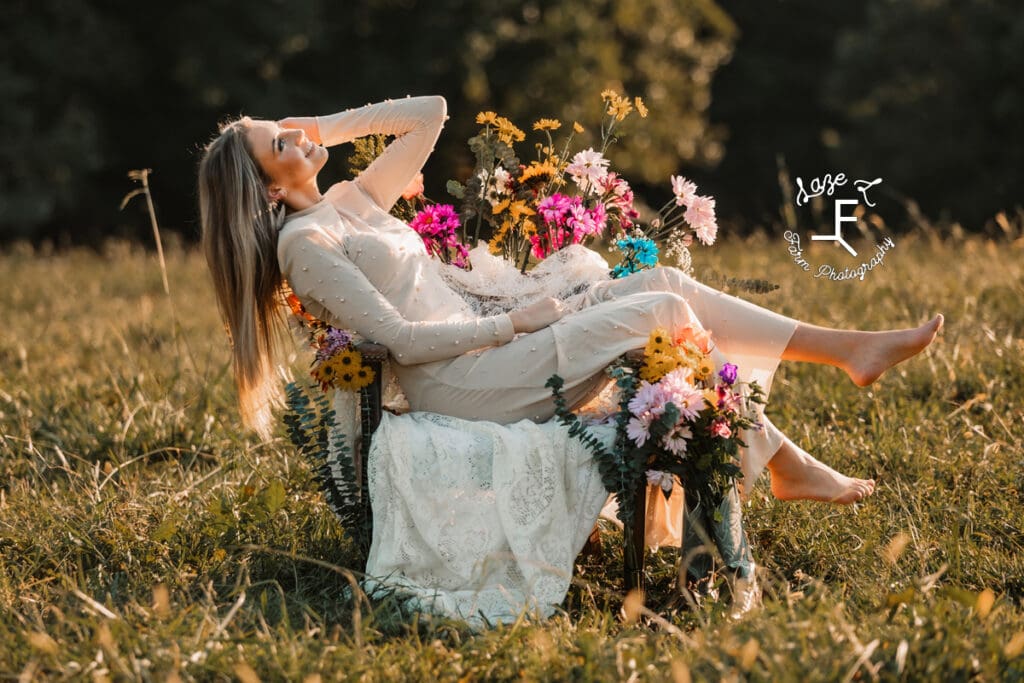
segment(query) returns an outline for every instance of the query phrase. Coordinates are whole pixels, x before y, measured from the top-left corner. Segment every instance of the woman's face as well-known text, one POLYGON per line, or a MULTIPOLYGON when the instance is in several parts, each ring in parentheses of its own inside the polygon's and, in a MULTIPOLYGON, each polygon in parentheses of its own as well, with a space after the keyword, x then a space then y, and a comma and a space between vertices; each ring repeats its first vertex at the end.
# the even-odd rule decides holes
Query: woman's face
POLYGON ((274 194, 275 186, 286 191, 303 186, 311 182, 326 163, 328 156, 326 148, 311 141, 302 130, 281 128, 273 121, 257 120, 250 122, 245 131, 252 152, 260 166, 271 179, 271 184, 268 189, 274 194))

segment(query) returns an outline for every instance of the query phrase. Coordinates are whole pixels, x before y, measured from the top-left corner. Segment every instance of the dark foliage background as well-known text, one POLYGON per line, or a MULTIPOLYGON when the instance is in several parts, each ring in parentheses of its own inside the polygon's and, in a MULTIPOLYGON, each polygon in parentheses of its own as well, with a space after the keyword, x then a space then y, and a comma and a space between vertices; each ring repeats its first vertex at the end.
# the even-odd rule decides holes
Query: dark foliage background
MULTIPOLYGON (((524 127, 540 115, 596 123, 601 89, 612 87, 643 96, 653 112, 612 153, 613 161, 653 204, 666 196, 669 173, 689 174, 718 199, 719 216, 738 232, 776 221, 781 200, 777 161, 783 158, 792 175, 813 176, 842 171, 852 178, 882 176, 890 203, 882 213, 898 231, 904 198, 913 198, 929 216, 961 221, 967 230, 982 230, 995 212, 1019 206, 1024 170, 1020 163, 1024 102, 1024 13, 1012 0, 884 0, 826 5, 810 1, 549 0, 545 1, 396 0, 260 2, 132 3, 117 1, 9 0, 0 32, 0 124, 0 241, 23 238, 92 244, 109 235, 145 238, 149 230, 140 205, 118 212, 130 168, 150 167, 160 223, 190 240, 197 236, 194 181, 199 152, 219 120, 245 113, 266 118, 329 112, 404 94, 441 93, 448 99, 451 118, 427 170, 429 196, 444 200, 444 181, 469 173, 464 141, 474 131, 473 117, 480 109, 496 109, 524 127)), ((346 153, 334 154, 325 181, 342 176, 346 153)))

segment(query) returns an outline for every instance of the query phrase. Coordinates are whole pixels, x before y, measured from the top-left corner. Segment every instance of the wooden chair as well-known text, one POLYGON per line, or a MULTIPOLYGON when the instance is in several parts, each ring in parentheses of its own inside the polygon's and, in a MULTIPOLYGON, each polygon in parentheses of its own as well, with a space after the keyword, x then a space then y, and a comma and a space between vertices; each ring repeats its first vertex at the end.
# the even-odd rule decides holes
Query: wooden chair
MULTIPOLYGON (((356 469, 360 490, 367 491, 365 465, 368 461, 371 439, 366 437, 375 432, 382 418, 382 369, 388 358, 388 351, 385 346, 364 341, 357 346, 364 364, 374 370, 375 378, 371 384, 361 390, 360 411, 362 438, 359 445, 356 469)), ((640 482, 635 493, 636 514, 630 529, 624 529, 623 571, 624 587, 627 592, 634 589, 644 590, 645 531, 645 517, 647 488, 645 480, 640 482)), ((635 350, 627 353, 629 360, 642 359, 643 350, 635 350)), ((597 529, 588 540, 588 545, 598 543, 597 529)))

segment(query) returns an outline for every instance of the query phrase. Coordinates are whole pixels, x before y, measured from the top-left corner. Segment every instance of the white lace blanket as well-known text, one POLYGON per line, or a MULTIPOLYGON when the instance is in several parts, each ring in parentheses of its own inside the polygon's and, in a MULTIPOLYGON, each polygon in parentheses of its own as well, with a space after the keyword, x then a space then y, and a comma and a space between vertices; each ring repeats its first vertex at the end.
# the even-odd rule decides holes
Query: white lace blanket
MULTIPOLYGON (((464 620, 476 627, 518 619, 524 608, 543 618, 549 617, 566 596, 576 559, 608 497, 590 451, 565 428, 553 422, 539 424, 526 420, 507 426, 414 411, 399 417, 386 412, 373 440, 369 458, 368 481, 374 515, 373 536, 366 572, 377 579, 363 582, 368 594, 390 587, 400 589, 406 611, 427 611, 464 620)), ((590 427, 609 447, 615 438, 613 426, 590 427)))

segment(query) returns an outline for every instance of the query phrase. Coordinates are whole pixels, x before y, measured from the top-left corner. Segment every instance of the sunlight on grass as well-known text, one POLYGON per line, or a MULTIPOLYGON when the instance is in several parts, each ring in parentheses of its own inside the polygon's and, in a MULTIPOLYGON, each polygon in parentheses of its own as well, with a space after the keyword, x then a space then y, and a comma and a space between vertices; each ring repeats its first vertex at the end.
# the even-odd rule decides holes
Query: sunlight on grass
POLYGON ((775 501, 762 480, 746 512, 752 543, 764 573, 765 609, 738 621, 730 620, 726 606, 709 602, 692 612, 670 605, 675 559, 672 549, 649 556, 649 593, 622 611, 620 539, 608 524, 599 554, 581 559, 563 614, 541 624, 524 621, 476 635, 460 624, 422 618, 406 623, 389 600, 372 605, 352 590, 355 551, 318 493, 311 471, 282 436, 265 445, 240 429, 229 369, 227 344, 199 253, 168 248, 167 273, 180 328, 175 327, 155 256, 124 244, 109 244, 102 255, 84 251, 42 256, 18 245, 1 254, 0 430, 0 675, 36 677, 281 680, 356 678, 469 679, 499 678, 616 680, 717 679, 817 680, 1024 676, 1024 433, 1023 248, 1017 243, 904 235, 881 267, 861 282, 822 282, 793 266, 782 239, 722 243, 694 254, 697 266, 734 276, 766 278, 782 288, 764 295, 735 293, 790 316, 825 325, 866 329, 914 326, 942 311, 947 322, 935 345, 861 390, 835 368, 787 362, 777 374, 768 411, 775 423, 803 448, 846 473, 878 479, 878 493, 857 508, 775 501), (665 617, 661 626, 642 620, 641 605, 665 617))

